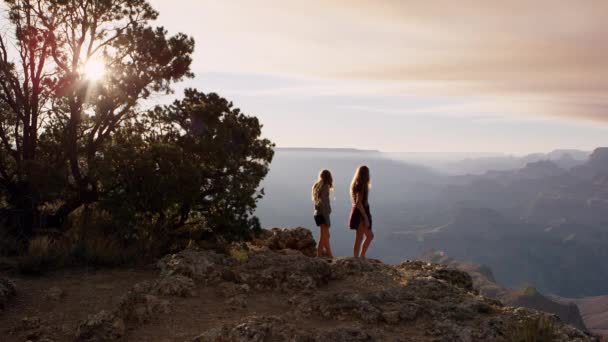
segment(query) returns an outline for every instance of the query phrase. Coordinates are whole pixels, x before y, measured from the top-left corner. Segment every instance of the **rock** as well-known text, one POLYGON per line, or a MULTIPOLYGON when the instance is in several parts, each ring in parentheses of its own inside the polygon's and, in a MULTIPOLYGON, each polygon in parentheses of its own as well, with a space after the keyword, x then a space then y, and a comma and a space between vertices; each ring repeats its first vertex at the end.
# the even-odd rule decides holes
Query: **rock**
POLYGON ((415 278, 431 278, 438 279, 467 291, 474 291, 472 278, 468 273, 443 265, 432 264, 419 261, 404 261, 395 268, 401 273, 402 277, 410 279, 415 278))
POLYGON ((385 322, 391 324, 397 324, 400 320, 400 311, 394 310, 390 310, 392 311, 388 311, 382 312, 382 317, 385 322))
POLYGON ((42 321, 39 317, 35 316, 31 316, 33 317, 24 317, 21 321, 20 329, 25 330, 31 330, 40 328, 42 325, 42 321))
POLYGON ((594 342, 598 340, 581 331, 561 323, 557 317, 531 310, 503 306, 500 302, 481 296, 473 287, 471 277, 466 273, 446 266, 418 261, 407 261, 396 266, 388 265, 376 260, 349 258, 326 260, 306 256, 308 232, 300 230, 275 230, 265 232, 255 242, 261 247, 248 249, 247 257, 238 259, 208 251, 190 249, 165 257, 158 264, 162 272, 157 280, 139 283, 123 298, 115 310, 92 317, 79 328, 79 340, 96 341, 117 339, 124 334, 124 324, 136 324, 152 321, 157 314, 169 312, 169 302, 156 296, 192 296, 195 287, 199 282, 212 287, 215 304, 224 310, 234 310, 231 322, 221 326, 213 326, 191 341, 233 342, 260 341, 328 342, 333 341, 503 341, 520 340, 515 333, 522 331, 537 335, 549 332, 555 341, 594 342), (253 293, 255 304, 262 297, 268 299, 275 296, 292 307, 281 309, 281 316, 257 315, 252 305, 248 306, 248 298, 253 293))
POLYGON ((437 279, 443 280, 453 285, 461 288, 468 291, 473 291, 473 284, 472 277, 467 273, 459 270, 446 268, 439 268, 430 275, 437 279))
POLYGON ((310 258, 300 254, 296 255, 283 255, 268 251, 252 253, 246 263, 239 265, 234 269, 239 283, 244 283, 257 290, 268 289, 274 289, 286 292, 312 290, 328 282, 331 274, 330 266, 323 260, 316 258, 310 258))
POLYGON ((52 287, 46 291, 43 295, 44 299, 48 301, 52 301, 57 302, 61 300, 65 297, 65 293, 61 288, 57 287, 52 287))
POLYGON ((218 284, 217 288, 219 291, 220 296, 226 298, 230 298, 241 295, 249 293, 251 291, 251 287, 246 284, 225 283, 218 284))
POLYGON ((163 277, 154 284, 152 290, 151 290, 153 294, 167 296, 194 297, 196 294, 194 289, 195 287, 194 281, 190 278, 180 275, 172 275, 163 277))
POLYGON ((376 323, 382 321, 383 317, 382 312, 379 308, 372 304, 361 295, 357 293, 346 291, 335 293, 318 293, 311 297, 301 297, 297 306, 298 311, 307 316, 320 316, 326 319, 346 320, 357 319, 366 323, 376 323))
POLYGON ((169 302, 165 300, 161 300, 153 295, 140 293, 132 291, 125 295, 121 300, 116 311, 118 316, 122 318, 126 322, 131 322, 142 323, 149 322, 155 314, 162 313, 169 313, 170 311, 169 302))
POLYGON ((344 327, 330 329, 325 331, 318 329, 304 329, 282 318, 275 316, 250 316, 234 324, 212 329, 194 338, 191 342, 246 342, 284 341, 305 342, 362 342, 375 341, 372 337, 361 328, 353 327, 344 328, 344 327))
POLYGON ((77 341, 97 342, 118 340, 124 336, 125 332, 125 324, 123 319, 106 311, 102 311, 94 315, 89 316, 88 319, 80 324, 77 331, 77 341))
POLYGON ((229 299, 225 302, 226 305, 234 309, 243 308, 247 308, 247 299, 246 297, 242 295, 238 295, 229 299))
POLYGON ((150 293, 154 289, 156 282, 148 281, 143 281, 138 283, 137 283, 132 287, 131 292, 146 294, 150 293))
MULTIPOLYGON (((15 338, 18 336, 22 337, 24 340, 40 342, 41 341, 53 341, 53 332, 57 329, 53 329, 45 322, 39 317, 34 316, 29 317, 25 317, 21 320, 20 324, 11 329, 5 332, 15 338)), ((3 336, 6 338, 6 335, 3 336)))
POLYGON ((267 248, 274 251, 291 250, 298 251, 307 256, 312 257, 316 256, 316 242, 314 239, 310 230, 300 227, 292 229, 273 228, 272 230, 265 230, 251 242, 252 246, 267 248))
POLYGON ((16 295, 16 287, 13 282, 8 279, 1 277, 0 278, 0 309, 3 309, 10 299, 16 295))
POLYGON ((391 278, 397 275, 395 269, 390 266, 385 264, 380 261, 372 259, 366 259, 350 257, 342 258, 335 259, 331 262, 332 278, 335 279, 343 279, 348 276, 359 276, 365 273, 372 273, 376 276, 382 276, 386 278, 391 278))
POLYGON ((420 305, 409 303, 405 303, 407 304, 402 305, 399 311, 399 316, 400 320, 405 321, 413 321, 418 318, 422 311, 422 309, 420 305))
POLYGON ((194 342, 212 342, 235 341, 261 342, 266 341, 291 341, 297 335, 295 327, 291 324, 287 323, 284 319, 274 316, 250 316, 232 326, 226 326, 221 329, 215 329, 207 332, 199 336, 192 340, 194 342))
POLYGON ((206 283, 213 283, 222 280, 225 269, 235 262, 228 257, 211 251, 199 251, 192 249, 187 249, 179 253, 166 256, 159 261, 158 265, 161 270, 161 276, 166 277, 166 276, 181 275, 199 281, 206 283))
POLYGON ((338 328, 326 332, 320 333, 316 336, 315 341, 324 342, 370 342, 375 340, 372 336, 365 332, 360 328, 338 328))

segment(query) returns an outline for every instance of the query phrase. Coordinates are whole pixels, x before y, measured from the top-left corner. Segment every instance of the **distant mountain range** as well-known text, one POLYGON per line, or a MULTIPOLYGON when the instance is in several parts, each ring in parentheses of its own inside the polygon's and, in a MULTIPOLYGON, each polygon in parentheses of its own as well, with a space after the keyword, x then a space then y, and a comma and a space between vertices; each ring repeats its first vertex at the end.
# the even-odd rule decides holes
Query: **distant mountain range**
POLYGON ((466 175, 470 174, 477 175, 482 174, 488 171, 502 171, 519 169, 525 167, 526 164, 541 161, 551 161, 561 168, 569 169, 585 162, 589 156, 591 152, 569 149, 559 149, 548 153, 536 153, 523 156, 518 156, 503 154, 479 153, 385 153, 386 156, 394 159, 426 166, 443 173, 454 175, 466 175))
POLYGON ((336 153, 382 153, 377 150, 369 150, 349 148, 323 148, 301 147, 281 147, 274 150, 277 152, 305 152, 328 153, 332 152, 336 153))
POLYGON ((585 163, 566 169, 562 168, 552 161, 542 161, 530 162, 520 169, 505 171, 489 171, 479 176, 459 176, 453 178, 454 182, 445 186, 438 197, 416 212, 425 218, 404 218, 404 229, 394 232, 393 245, 420 252, 431 249, 441 249, 458 259, 471 260, 488 265, 494 270, 499 282, 510 287, 518 287, 523 284, 533 284, 542 291, 568 297, 603 295, 607 293, 608 275, 608 229, 608 148, 597 148, 585 163), (419 221, 429 222, 427 226, 415 225, 419 221))

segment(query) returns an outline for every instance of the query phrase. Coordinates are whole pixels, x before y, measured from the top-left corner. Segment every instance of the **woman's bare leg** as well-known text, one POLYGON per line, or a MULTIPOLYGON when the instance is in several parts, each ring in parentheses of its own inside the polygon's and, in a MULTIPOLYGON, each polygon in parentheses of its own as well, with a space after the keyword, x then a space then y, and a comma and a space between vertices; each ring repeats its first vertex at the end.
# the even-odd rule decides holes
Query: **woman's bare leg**
POLYGON ((323 237, 324 235, 324 245, 323 243, 324 252, 325 256, 332 258, 333 258, 333 255, 331 251, 330 243, 330 239, 329 226, 325 225, 321 225, 321 233, 323 237))
POLYGON ((361 253, 361 257, 364 258, 365 258, 365 256, 370 244, 374 237, 372 230, 368 227, 363 228, 365 229, 364 236, 365 234, 365 240, 363 243, 363 245, 361 253))
POLYGON ((360 224, 356 231, 356 237, 354 247, 354 257, 359 257, 360 253, 361 246, 364 235, 364 230, 365 228, 363 224, 360 224))
POLYGON ((319 257, 323 256, 324 244, 324 238, 323 225, 321 225, 320 230, 320 236, 317 249, 317 256, 319 257))

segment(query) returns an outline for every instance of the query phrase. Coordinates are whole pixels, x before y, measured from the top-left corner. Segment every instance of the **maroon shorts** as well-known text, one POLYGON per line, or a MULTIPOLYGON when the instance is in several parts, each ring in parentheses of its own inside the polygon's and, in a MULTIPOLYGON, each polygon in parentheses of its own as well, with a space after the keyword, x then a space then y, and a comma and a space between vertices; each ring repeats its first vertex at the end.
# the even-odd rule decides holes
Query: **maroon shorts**
MULTIPOLYGON (((359 226, 362 221, 363 223, 363 216, 359 209, 355 206, 353 206, 351 210, 349 225, 350 229, 354 229, 354 230, 358 229, 359 226)), ((364 206, 369 222, 370 226, 369 228, 371 231, 372 227, 372 217, 370 211, 369 205, 365 205, 367 206, 364 206)))

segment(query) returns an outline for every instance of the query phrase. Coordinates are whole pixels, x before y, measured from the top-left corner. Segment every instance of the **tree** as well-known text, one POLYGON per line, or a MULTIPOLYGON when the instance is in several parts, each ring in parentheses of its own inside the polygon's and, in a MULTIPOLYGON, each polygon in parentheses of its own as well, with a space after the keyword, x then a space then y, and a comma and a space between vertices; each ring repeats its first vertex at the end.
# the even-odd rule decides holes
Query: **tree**
POLYGON ((33 227, 59 227, 68 215, 81 205, 96 202, 103 196, 95 160, 105 145, 113 139, 116 132, 127 129, 138 116, 138 104, 155 92, 169 93, 171 83, 191 76, 190 67, 194 41, 182 33, 169 37, 162 27, 154 28, 149 25, 159 15, 145 0, 5 0, 13 32, 0 37, 0 190, 2 204, 12 212, 20 235, 27 239, 33 227), (89 79, 84 71, 92 63, 102 63, 107 70, 102 80, 89 79), (40 215, 48 210, 48 216, 40 215))
POLYGON ((257 118, 245 115, 230 102, 216 94, 206 94, 188 88, 183 99, 175 101, 171 106, 159 106, 148 112, 138 120, 124 126, 116 133, 97 157, 95 162, 99 171, 100 186, 106 195, 101 203, 103 208, 113 213, 136 231, 121 231, 127 235, 139 238, 146 233, 148 239, 160 242, 171 242, 178 229, 187 225, 201 232, 206 231, 232 239, 242 238, 259 228, 259 223, 253 215, 257 200, 264 194, 258 185, 268 172, 273 155, 273 145, 269 140, 261 138, 261 126, 257 118), (145 222, 145 233, 138 229, 140 222, 145 222))
POLYGON ((203 231, 233 239, 247 236, 250 231, 260 227, 253 214, 257 201, 264 193, 258 186, 267 173, 273 154, 273 143, 261 137, 261 126, 257 118, 243 114, 228 101, 215 94, 205 94, 188 88, 184 98, 172 104, 143 111, 141 103, 153 93, 170 93, 172 83, 191 76, 190 67, 194 41, 182 33, 169 38, 164 28, 153 28, 149 25, 158 15, 144 0, 5 0, 14 34, 0 37, 0 210, 10 234, 27 241, 34 228, 61 228, 67 216, 79 207, 95 207, 110 215, 114 224, 104 226, 103 235, 125 242, 144 241, 164 251, 184 226, 189 231, 203 231), (95 64, 101 72, 94 76, 86 72, 95 64))

